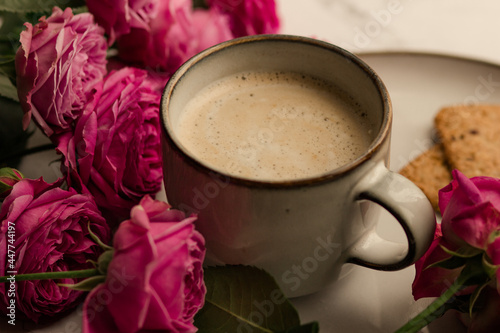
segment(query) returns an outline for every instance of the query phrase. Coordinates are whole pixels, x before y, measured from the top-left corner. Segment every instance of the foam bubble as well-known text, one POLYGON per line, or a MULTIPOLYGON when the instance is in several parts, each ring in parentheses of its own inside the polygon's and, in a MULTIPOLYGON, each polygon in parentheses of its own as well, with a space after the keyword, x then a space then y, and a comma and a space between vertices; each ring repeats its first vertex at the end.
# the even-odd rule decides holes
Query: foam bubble
POLYGON ((186 106, 181 115, 176 131, 184 146, 201 161, 210 166, 237 176, 260 180, 287 180, 317 176, 342 166, 362 155, 372 140, 372 128, 362 110, 325 81, 295 73, 273 72, 248 72, 225 78, 210 85, 201 91, 186 106))

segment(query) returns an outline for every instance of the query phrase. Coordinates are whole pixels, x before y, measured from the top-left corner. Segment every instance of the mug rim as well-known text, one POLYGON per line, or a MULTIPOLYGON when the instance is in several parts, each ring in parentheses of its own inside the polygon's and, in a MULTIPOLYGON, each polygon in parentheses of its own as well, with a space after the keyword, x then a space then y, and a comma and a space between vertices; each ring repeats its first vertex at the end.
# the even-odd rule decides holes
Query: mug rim
POLYGON ((162 93, 159 110, 163 136, 162 140, 167 140, 170 147, 183 157, 188 164, 202 172, 208 173, 214 172, 226 178, 227 183, 238 184, 250 187, 256 187, 275 188, 308 186, 321 184, 342 177, 370 160, 390 136, 393 114, 391 101, 386 86, 376 72, 362 60, 352 53, 336 45, 324 41, 302 36, 282 34, 262 34, 235 38, 210 47, 196 54, 181 65, 169 79, 162 93), (377 135, 372 141, 367 150, 361 155, 347 164, 316 176, 285 180, 262 180, 246 178, 233 175, 218 169, 209 167, 190 153, 183 146, 170 126, 168 114, 168 107, 173 93, 177 84, 190 69, 205 58, 224 49, 242 44, 263 42, 261 41, 277 41, 307 44, 332 51, 352 62, 365 73, 374 85, 382 98, 383 110, 383 119, 377 135))

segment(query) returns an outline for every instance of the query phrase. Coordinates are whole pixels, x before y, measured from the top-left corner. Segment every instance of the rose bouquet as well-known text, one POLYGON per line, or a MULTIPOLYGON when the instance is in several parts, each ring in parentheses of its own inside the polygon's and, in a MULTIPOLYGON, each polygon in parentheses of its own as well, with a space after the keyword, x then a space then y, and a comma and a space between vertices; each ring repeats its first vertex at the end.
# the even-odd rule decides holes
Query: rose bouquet
MULTIPOLYGON (((17 320, 44 323, 60 319, 72 311, 80 311, 82 332, 141 332, 157 330, 162 332, 233 331, 252 328, 275 332, 313 332, 318 330, 316 323, 301 326, 296 311, 280 292, 276 294, 276 284, 266 272, 250 267, 235 266, 211 268, 202 266, 205 253, 203 236, 195 229, 196 216, 187 216, 154 197, 161 189, 162 175, 159 106, 161 92, 170 75, 186 60, 198 52, 217 43, 240 36, 278 32, 279 23, 274 0, 86 0, 66 0, 62 9, 60 1, 23 0, 0 5, 0 119, 20 119, 0 135, 0 264, 0 308, 8 324, 15 325, 17 320), (47 146, 56 154, 61 177, 49 184, 39 174, 30 179, 12 167, 21 154, 3 138, 13 138, 17 122, 30 135, 33 122, 51 143, 47 146), (271 293, 280 301, 264 321, 256 323, 250 317, 271 293), (240 291, 239 308, 235 306, 233 298, 213 292, 228 286, 240 291), (10 117, 19 112, 21 117, 10 117)), ((48 147, 28 148, 27 153, 48 147)))
POLYGON ((416 276, 412 287, 414 298, 437 297, 431 305, 401 328, 397 332, 417 332, 433 320, 439 318, 448 310, 457 310, 470 333, 497 332, 500 327, 500 179, 485 177, 477 177, 469 179, 455 169, 453 173, 453 181, 439 192, 439 207, 442 214, 442 221, 437 226, 434 240, 428 251, 416 264, 416 276))

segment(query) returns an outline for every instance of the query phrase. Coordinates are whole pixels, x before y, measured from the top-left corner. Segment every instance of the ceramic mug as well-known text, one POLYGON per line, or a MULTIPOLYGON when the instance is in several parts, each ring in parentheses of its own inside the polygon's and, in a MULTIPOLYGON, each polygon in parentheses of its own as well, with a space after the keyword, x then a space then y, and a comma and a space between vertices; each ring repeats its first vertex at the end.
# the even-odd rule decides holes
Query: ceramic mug
POLYGON ((206 265, 240 264, 258 266, 272 274, 288 298, 317 292, 338 278, 342 267, 348 263, 389 271, 402 269, 412 264, 425 253, 432 240, 435 226, 435 214, 424 194, 412 182, 388 169, 392 116, 392 109, 388 93, 383 83, 373 70, 353 54, 328 43, 303 37, 282 35, 260 35, 240 38, 219 44, 196 55, 180 67, 167 84, 162 97, 161 107, 164 166, 164 182, 168 202, 175 208, 198 214, 197 228, 205 237, 207 250, 206 265), (358 158, 347 164, 316 177, 285 181, 259 181, 233 176, 223 170, 213 169, 185 148, 173 125, 186 103, 201 89, 216 80, 239 72, 252 70, 297 71, 333 82, 367 110, 374 119, 378 119, 373 126, 376 136, 367 150, 358 158), (382 207, 393 215, 404 231, 408 242, 400 243, 383 240, 375 230, 378 215, 376 211, 382 207))

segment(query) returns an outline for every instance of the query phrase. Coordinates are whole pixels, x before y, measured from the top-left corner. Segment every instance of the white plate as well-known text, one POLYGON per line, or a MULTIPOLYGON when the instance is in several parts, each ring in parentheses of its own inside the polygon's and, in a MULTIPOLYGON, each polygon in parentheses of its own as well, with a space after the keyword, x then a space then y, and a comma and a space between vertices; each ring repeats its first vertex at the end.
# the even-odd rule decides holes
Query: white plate
MULTIPOLYGON (((394 116, 391 156, 391 169, 398 170, 410 160, 414 158, 433 144, 433 118, 441 107, 452 104, 471 103, 500 103, 500 66, 456 57, 429 54, 403 53, 360 54, 363 60, 375 70, 387 86, 393 104, 394 116)), ((422 300, 415 302, 411 294, 411 286, 415 272, 413 267, 397 272, 379 272, 364 268, 355 267, 348 277, 319 294, 294 300, 304 322, 316 320, 320 322, 320 331, 329 333, 346 332, 354 333, 393 332, 425 307, 431 300, 422 300)), ((423 332, 462 332, 466 331, 456 318, 455 314, 451 312, 427 327, 423 332)), ((396 239, 402 237, 399 229, 389 216, 381 216, 379 232, 388 238, 396 239)))
MULTIPOLYGON (((360 56, 378 73, 388 88, 394 106, 394 117, 391 156, 391 169, 397 170, 432 144, 433 128, 433 118, 440 107, 451 104, 469 102, 500 103, 500 66, 459 58, 438 55, 407 53, 384 53, 382 54, 365 54, 360 56)), ((300 314, 302 322, 319 321, 321 333, 351 333, 392 332, 418 313, 428 304, 429 300, 414 301, 411 294, 411 286, 414 275, 414 267, 396 272, 380 272, 355 266, 346 277, 323 292, 293 300, 300 314)), ((48 327, 34 329, 36 325, 17 322, 16 328, 0 322, 0 332, 78 332, 80 325, 80 314, 78 310, 71 315, 48 327)), ((47 163, 54 157, 50 153, 46 156, 41 153, 24 160, 21 170, 30 169, 27 176, 38 177, 41 172, 50 178, 57 178, 58 171, 47 163)), ((449 313, 426 328, 423 332, 466 332, 453 314, 449 313)), ((402 237, 401 230, 389 216, 382 216, 379 231, 385 237, 396 240, 402 237)))

